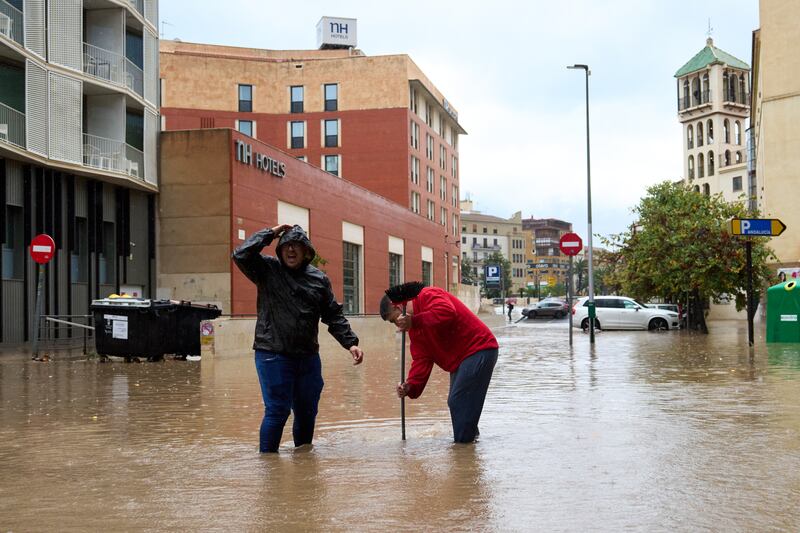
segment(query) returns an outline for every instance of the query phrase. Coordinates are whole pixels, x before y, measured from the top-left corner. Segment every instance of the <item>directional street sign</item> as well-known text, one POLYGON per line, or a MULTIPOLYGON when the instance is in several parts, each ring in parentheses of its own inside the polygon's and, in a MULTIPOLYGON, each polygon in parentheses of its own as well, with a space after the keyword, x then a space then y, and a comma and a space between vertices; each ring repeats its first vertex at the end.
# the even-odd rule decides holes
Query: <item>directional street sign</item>
POLYGON ((578 254, 582 251, 583 247, 582 239, 576 233, 566 233, 560 238, 559 245, 561 252, 568 256, 574 256, 578 254))
POLYGON ((41 264, 46 264, 51 260, 55 252, 55 244, 53 238, 46 234, 40 234, 33 238, 30 245, 30 255, 35 262, 41 264))
POLYGON ((768 236, 772 237, 781 235, 787 227, 778 219, 731 219, 731 232, 733 235, 752 236, 768 236))

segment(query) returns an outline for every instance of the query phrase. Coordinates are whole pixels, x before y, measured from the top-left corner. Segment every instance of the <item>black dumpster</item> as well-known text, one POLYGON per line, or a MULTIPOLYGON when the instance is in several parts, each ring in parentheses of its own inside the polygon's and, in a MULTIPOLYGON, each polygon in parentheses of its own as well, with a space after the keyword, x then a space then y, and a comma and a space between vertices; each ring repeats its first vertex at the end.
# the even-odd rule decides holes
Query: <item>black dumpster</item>
POLYGON ((145 357, 152 361, 163 358, 164 354, 193 355, 200 355, 200 338, 199 327, 201 321, 218 317, 222 311, 215 306, 194 304, 185 301, 155 300, 122 297, 94 300, 90 308, 94 316, 94 321, 97 353, 104 355, 123 357, 129 359, 133 357, 145 357))

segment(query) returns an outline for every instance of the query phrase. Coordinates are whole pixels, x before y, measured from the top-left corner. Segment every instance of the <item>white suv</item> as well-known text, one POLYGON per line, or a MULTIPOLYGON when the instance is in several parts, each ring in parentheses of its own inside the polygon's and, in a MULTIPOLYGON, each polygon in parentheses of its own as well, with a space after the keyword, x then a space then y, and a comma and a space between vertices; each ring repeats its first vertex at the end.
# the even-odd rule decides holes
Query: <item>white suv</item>
MULTIPOLYGON (((660 330, 679 329, 679 318, 677 313, 670 311, 648 307, 631 298, 619 296, 597 296, 595 300, 596 312, 595 327, 599 329, 627 329, 660 330)), ((572 310, 573 316, 573 326, 581 328, 585 331, 589 329, 588 306, 588 297, 583 297, 578 300, 572 310)))

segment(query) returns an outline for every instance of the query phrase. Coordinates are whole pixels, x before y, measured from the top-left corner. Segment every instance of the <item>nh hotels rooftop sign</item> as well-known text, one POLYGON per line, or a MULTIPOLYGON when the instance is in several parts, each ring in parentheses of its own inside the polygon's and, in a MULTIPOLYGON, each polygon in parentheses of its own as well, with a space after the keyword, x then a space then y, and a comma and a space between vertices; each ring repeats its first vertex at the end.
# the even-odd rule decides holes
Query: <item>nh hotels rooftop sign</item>
POLYGON ((317 44, 319 49, 330 48, 348 48, 357 46, 357 19, 348 18, 322 17, 317 25, 317 44))

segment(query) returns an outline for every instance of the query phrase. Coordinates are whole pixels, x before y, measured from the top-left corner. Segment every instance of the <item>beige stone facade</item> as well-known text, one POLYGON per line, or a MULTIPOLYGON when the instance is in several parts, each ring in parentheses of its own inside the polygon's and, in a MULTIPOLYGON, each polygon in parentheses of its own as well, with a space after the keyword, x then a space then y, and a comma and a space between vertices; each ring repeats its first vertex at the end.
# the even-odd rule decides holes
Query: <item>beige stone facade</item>
POLYGON ((800 267, 800 209, 798 203, 800 156, 800 57, 796 46, 800 41, 800 13, 794 0, 760 1, 760 28, 753 33, 753 57, 752 139, 754 156, 753 172, 754 196, 763 217, 778 218, 786 224, 787 230, 779 237, 771 239, 770 244, 778 259, 777 267, 800 267))

